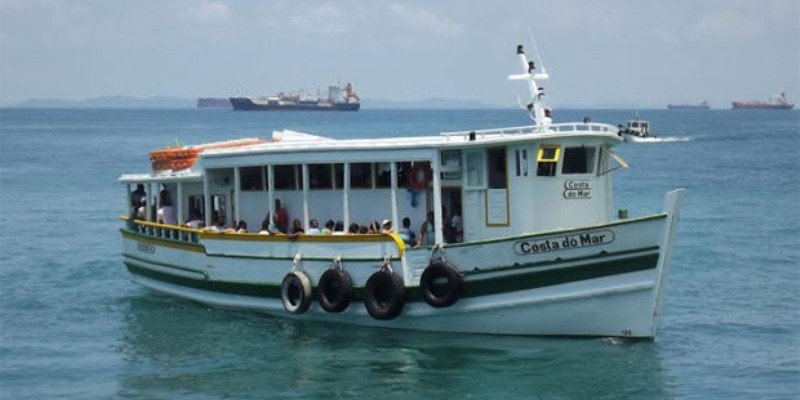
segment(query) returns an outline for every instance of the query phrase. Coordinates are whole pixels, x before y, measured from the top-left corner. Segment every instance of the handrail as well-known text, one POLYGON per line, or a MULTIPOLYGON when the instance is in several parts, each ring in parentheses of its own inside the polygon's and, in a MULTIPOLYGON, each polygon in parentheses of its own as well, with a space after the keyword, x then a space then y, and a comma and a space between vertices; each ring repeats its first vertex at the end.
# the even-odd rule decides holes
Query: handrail
POLYGON ((603 123, 581 122, 573 122, 571 123, 564 123, 550 124, 543 130, 535 126, 522 126, 477 130, 461 131, 441 132, 440 135, 449 138, 455 136, 463 136, 467 137, 471 135, 479 136, 484 139, 487 136, 494 135, 503 136, 509 134, 546 133, 549 132, 561 132, 565 133, 572 132, 610 132, 615 134, 618 132, 618 128, 612 125, 603 123))

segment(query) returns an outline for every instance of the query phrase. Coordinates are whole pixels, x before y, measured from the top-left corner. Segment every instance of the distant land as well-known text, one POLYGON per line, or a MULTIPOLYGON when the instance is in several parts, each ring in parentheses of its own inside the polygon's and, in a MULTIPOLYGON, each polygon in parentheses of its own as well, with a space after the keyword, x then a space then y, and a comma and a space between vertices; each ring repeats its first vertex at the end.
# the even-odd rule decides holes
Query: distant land
MULTIPOLYGON (((57 108, 78 109, 82 108, 93 109, 193 109, 197 107, 197 98, 192 99, 169 97, 154 97, 144 98, 125 96, 106 96, 79 100, 72 100, 52 98, 45 98, 31 99, 23 102, 6 106, 6 108, 57 108)), ((510 108, 505 106, 476 101, 436 98, 432 98, 419 101, 403 101, 372 99, 362 99, 362 108, 367 109, 491 109, 510 108)))

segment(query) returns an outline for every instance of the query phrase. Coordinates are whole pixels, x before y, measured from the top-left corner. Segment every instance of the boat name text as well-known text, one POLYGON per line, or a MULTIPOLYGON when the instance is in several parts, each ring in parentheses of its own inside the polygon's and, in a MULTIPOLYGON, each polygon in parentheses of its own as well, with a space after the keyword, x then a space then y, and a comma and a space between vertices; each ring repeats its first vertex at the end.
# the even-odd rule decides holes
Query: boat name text
POLYGON ((583 180, 567 180, 564 185, 565 189, 563 195, 565 199, 587 199, 591 198, 591 185, 589 181, 583 180))
POLYGON ((542 238, 534 238, 530 240, 518 242, 514 243, 514 252, 519 255, 524 255, 551 252, 607 244, 613 242, 615 238, 613 230, 601 230, 597 231, 542 238))
POLYGON ((156 250, 154 245, 147 244, 141 243, 137 243, 137 250, 143 252, 151 254, 154 254, 156 250))

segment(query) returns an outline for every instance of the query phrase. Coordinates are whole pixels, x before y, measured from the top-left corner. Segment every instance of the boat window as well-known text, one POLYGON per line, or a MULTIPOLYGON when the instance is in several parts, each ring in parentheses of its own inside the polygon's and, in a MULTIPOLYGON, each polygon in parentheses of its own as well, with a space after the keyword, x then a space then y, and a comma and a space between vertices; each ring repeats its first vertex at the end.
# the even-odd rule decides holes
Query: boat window
POLYGON ((372 163, 351 163, 350 166, 350 174, 351 182, 350 184, 351 188, 372 188, 372 181, 373 183, 372 174, 372 163))
POLYGON ((333 184, 335 189, 342 189, 344 185, 343 186, 344 176, 344 164, 338 163, 340 164, 333 164, 334 172, 334 180, 333 184))
POLYGON ((332 189, 332 168, 331 164, 308 164, 309 184, 309 189, 332 189))
POLYGON ((448 180, 461 180, 461 170, 462 172, 461 161, 462 161, 461 150, 450 150, 441 152, 441 164, 442 178, 448 180))
POLYGON ((274 181, 276 190, 294 190, 298 188, 297 183, 298 179, 297 174, 297 165, 276 165, 273 170, 275 174, 274 181))
POLYGON ((391 167, 390 163, 383 162, 381 163, 375 163, 375 171, 376 183, 375 188, 386 188, 390 187, 391 183, 391 167))
POLYGON ((484 163, 483 152, 467 152, 465 166, 466 164, 466 186, 470 188, 480 188, 484 187, 484 163))
POLYGON ((411 162, 397 162, 398 182, 398 188, 405 188, 408 184, 408 178, 407 176, 408 172, 411 168, 411 162))
POLYGON ((240 168, 240 186, 242 191, 259 191, 264 190, 264 168, 259 166, 257 167, 246 167, 240 168))
POLYGON ((528 160, 527 149, 516 149, 515 154, 516 176, 528 176, 528 160))
POLYGON ((489 187, 491 189, 502 189, 507 187, 506 155, 506 147, 500 147, 498 148, 488 148, 488 157, 489 187))
POLYGON ((221 227, 225 225, 228 221, 226 219, 226 204, 224 195, 211 195, 211 223, 221 227))
POLYGON ((203 220, 205 210, 204 205, 204 195, 189 195, 188 198, 188 208, 190 219, 193 215, 203 220))
POLYGON ((537 158, 537 176, 555 176, 557 163, 560 155, 560 147, 552 145, 544 145, 539 147, 537 158))
POLYGON ((593 169, 596 150, 594 147, 567 147, 564 151, 564 156, 562 170, 562 174, 579 174, 592 173, 593 169))

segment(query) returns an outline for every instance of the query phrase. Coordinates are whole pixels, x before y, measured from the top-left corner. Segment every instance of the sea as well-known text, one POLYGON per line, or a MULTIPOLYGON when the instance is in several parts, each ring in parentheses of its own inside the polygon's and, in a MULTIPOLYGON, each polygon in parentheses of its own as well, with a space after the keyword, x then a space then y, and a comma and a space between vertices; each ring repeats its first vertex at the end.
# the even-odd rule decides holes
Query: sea
MULTIPOLYGON (((126 189, 116 181, 121 174, 149 171, 148 151, 177 143, 186 144, 247 137, 269 137, 272 130, 289 129, 342 138, 426 135, 438 132, 530 124, 527 113, 517 110, 366 110, 354 113, 237 112, 222 110, 166 110, 0 109, 0 399, 439 399, 800 399, 800 111, 638 110, 662 141, 622 144, 615 149, 631 167, 615 171, 615 207, 627 209, 631 217, 659 212, 666 192, 677 187, 686 189, 660 328, 655 341, 630 341, 608 338, 546 338, 417 332, 291 321, 255 313, 218 309, 158 294, 133 284, 122 262, 119 216, 125 213, 126 189)), ((635 110, 555 110, 556 122, 583 120, 621 124, 632 118, 635 110)))

